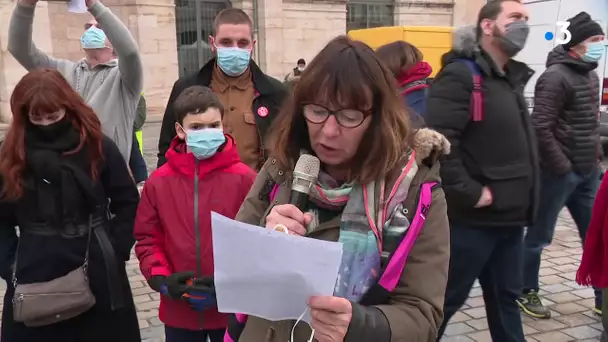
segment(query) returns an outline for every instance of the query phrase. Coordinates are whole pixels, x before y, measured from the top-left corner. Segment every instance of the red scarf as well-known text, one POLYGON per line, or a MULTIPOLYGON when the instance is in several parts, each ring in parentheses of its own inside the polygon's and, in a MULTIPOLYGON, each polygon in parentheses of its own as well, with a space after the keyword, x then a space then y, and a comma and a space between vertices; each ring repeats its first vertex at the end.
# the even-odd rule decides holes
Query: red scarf
POLYGON ((430 76, 432 72, 432 67, 427 62, 421 61, 416 64, 406 71, 401 74, 397 78, 398 85, 400 89, 405 89, 402 94, 403 95, 415 90, 421 89, 428 88, 428 85, 422 84, 410 87, 405 87, 412 82, 424 80, 430 76))
POLYGON ((608 288, 608 173, 603 179, 598 190, 593 207, 591 221, 587 231, 581 263, 576 276, 577 283, 588 286, 592 286, 600 288, 608 288))

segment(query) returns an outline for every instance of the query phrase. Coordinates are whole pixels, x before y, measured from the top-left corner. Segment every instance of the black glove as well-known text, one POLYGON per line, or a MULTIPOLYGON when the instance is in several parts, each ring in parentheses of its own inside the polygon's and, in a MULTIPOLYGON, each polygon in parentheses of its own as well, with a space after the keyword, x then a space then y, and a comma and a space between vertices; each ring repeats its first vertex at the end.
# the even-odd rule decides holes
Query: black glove
POLYGON ((181 299, 183 295, 187 290, 189 286, 188 281, 193 279, 195 274, 196 273, 188 271, 186 272, 179 272, 172 274, 168 277, 165 280, 164 286, 161 286, 161 293, 170 297, 174 299, 181 299))
POLYGON ((203 277, 201 278, 194 279, 190 285, 187 289, 183 297, 187 302, 191 308, 196 311, 203 311, 211 307, 217 306, 216 301, 214 285, 212 277, 203 277))
POLYGON ((162 287, 165 283, 166 277, 164 276, 152 276, 151 278, 147 280, 147 282, 151 289, 155 291, 160 292, 162 291, 162 287))

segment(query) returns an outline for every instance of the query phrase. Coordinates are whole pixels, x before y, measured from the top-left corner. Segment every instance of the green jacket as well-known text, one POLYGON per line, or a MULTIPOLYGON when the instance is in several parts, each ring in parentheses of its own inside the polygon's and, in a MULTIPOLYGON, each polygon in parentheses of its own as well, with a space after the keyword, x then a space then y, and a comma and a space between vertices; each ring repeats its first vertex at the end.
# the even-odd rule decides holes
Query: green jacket
POLYGON ((136 116, 134 122, 134 130, 137 131, 141 130, 146 120, 147 112, 146 102, 142 92, 142 96, 141 96, 137 106, 136 112, 136 116))

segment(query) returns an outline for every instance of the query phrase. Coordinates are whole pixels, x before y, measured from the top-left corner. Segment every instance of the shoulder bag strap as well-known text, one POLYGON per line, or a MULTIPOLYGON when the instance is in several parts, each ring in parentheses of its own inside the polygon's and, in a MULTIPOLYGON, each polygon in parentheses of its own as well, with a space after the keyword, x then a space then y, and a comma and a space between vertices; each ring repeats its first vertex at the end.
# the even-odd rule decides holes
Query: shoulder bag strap
POLYGON ((407 262, 407 258, 420 232, 424 225, 432 199, 432 189, 438 183, 434 182, 428 182, 421 185, 420 194, 415 215, 405 236, 391 257, 379 281, 379 285, 391 293, 396 287, 407 262))
MULTIPOLYGON (((90 249, 90 245, 92 232, 93 228, 92 229, 93 215, 90 213, 89 217, 87 233, 87 244, 84 261, 82 267, 85 273, 85 277, 89 278, 88 277, 88 270, 90 249)), ((13 288, 16 288, 17 284, 17 279, 16 274, 18 259, 18 255, 20 248, 21 241, 21 237, 22 233, 20 232, 19 234, 17 246, 15 253, 15 260, 13 264, 12 275, 12 280, 13 288)))

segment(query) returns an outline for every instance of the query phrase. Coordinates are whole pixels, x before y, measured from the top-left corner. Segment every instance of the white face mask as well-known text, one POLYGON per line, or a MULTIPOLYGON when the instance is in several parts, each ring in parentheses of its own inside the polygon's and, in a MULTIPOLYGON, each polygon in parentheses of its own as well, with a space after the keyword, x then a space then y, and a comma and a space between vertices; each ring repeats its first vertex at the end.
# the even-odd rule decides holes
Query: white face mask
POLYGON ((300 71, 302 71, 306 68, 303 66, 299 66, 296 68, 300 71))
MULTIPOLYGON (((287 342, 295 342, 294 337, 295 329, 299 322, 302 321, 305 316, 309 311, 309 307, 307 306, 303 313, 300 316, 296 321, 291 331, 290 341, 287 342)), ((312 330, 311 334, 307 342, 313 342, 315 331, 311 325, 311 330, 312 330)))

